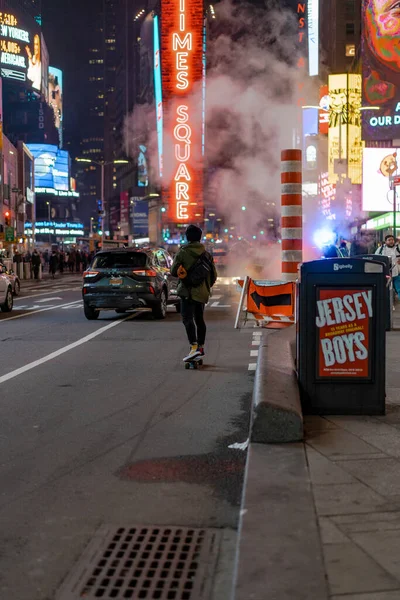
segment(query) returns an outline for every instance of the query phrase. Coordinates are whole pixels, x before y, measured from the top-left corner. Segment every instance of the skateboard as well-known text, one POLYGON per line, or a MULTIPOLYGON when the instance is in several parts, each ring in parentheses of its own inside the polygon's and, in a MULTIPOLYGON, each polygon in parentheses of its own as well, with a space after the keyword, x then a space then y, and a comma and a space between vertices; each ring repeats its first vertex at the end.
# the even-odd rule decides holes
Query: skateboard
POLYGON ((203 357, 201 356, 197 356, 197 357, 189 361, 187 361, 184 363, 185 367, 185 369, 197 369, 198 367, 203 365, 203 357))

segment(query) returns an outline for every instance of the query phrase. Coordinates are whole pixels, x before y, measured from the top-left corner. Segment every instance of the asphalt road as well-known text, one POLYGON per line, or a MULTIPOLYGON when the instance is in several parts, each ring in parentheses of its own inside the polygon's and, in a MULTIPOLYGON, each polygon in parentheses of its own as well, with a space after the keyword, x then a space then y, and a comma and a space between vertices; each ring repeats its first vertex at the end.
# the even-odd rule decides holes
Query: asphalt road
POLYGON ((246 451, 228 446, 246 441, 248 434, 250 400, 253 384, 250 363, 255 352, 251 330, 235 331, 233 327, 236 304, 218 287, 205 313, 209 327, 204 368, 194 371, 185 370, 181 360, 188 348, 179 315, 171 307, 166 320, 156 322, 150 314, 119 315, 104 311, 98 321, 87 321, 83 315, 79 277, 65 275, 61 280, 26 283, 12 313, 0 315, 0 520, 0 600, 53 600, 62 581, 69 573, 100 526, 110 524, 130 526, 136 524, 223 528, 224 534, 213 598, 217 600, 229 598, 246 451))

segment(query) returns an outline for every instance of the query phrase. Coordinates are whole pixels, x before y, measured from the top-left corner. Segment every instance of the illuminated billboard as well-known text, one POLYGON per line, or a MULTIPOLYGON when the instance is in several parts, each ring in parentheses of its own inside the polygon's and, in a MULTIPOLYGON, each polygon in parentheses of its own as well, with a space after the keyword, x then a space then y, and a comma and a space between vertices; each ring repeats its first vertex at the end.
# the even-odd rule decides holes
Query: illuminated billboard
POLYGON ((202 148, 202 112, 195 100, 190 95, 196 83, 201 82, 203 73, 203 0, 161 0, 161 29, 162 83, 164 107, 167 106, 167 112, 164 116, 164 170, 163 199, 168 208, 168 220, 175 223, 199 222, 203 220, 203 171, 202 148))
POLYGON ((21 17, 14 10, 11 12, 0 12, 0 43, 1 51, 0 55, 1 77, 5 79, 12 79, 23 83, 27 83, 35 90, 40 92, 42 81, 42 46, 40 30, 38 25, 34 20, 26 16, 21 17))
POLYGON ((69 152, 61 150, 56 146, 47 144, 27 144, 28 148, 34 157, 35 161, 34 165, 35 191, 39 193, 38 188, 54 190, 60 192, 68 192, 70 180, 69 177, 69 152))
POLYGON ((395 3, 384 2, 380 0, 362 0, 362 64, 363 86, 363 106, 380 108, 377 110, 364 110, 363 115, 363 140, 386 140, 400 138, 400 58, 398 9, 395 3))
POLYGON ((59 133, 60 147, 63 145, 63 74, 60 69, 50 66, 49 69, 48 81, 49 99, 49 103, 54 112, 54 121, 59 133))
POLYGON ((328 159, 330 183, 336 183, 339 178, 339 172, 346 174, 353 184, 361 184, 362 178, 362 159, 363 143, 361 137, 361 74, 339 74, 329 76, 329 121, 328 142, 329 154, 328 159))
POLYGON ((163 157, 163 115, 162 94, 161 71, 160 44, 159 18, 155 14, 154 19, 153 34, 154 38, 153 42, 154 54, 154 88, 156 112, 156 126, 157 134, 158 156, 158 165, 159 177, 162 177, 163 157))
POLYGON ((308 11, 307 17, 308 25, 308 60, 309 76, 317 76, 319 73, 319 0, 308 0, 307 12, 308 11))
POLYGON ((390 182, 389 177, 397 168, 397 158, 393 155, 400 150, 393 148, 365 148, 363 154, 363 176, 362 199, 362 209, 365 211, 371 211, 384 213, 393 208, 393 191, 390 190, 390 182))

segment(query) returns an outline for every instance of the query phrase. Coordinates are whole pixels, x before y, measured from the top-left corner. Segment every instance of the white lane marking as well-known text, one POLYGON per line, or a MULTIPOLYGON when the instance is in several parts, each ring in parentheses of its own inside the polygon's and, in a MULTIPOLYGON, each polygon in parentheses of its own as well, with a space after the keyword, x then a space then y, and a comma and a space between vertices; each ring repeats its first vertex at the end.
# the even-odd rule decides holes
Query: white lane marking
POLYGON ((65 306, 61 309, 66 310, 74 309, 78 308, 81 309, 83 305, 83 302, 81 301, 75 305, 69 306, 65 306))
POLYGON ((232 306, 230 305, 220 305, 219 302, 213 302, 210 306, 211 308, 215 307, 222 308, 229 308, 232 306))
POLYGON ((261 341, 259 340, 253 340, 252 343, 253 346, 259 346, 261 343, 261 341))
POLYGON ((62 355, 67 352, 88 342, 110 329, 122 323, 127 320, 139 315, 134 314, 122 319, 117 320, 74 342, 64 347, 41 358, 2 376, 0 376, 0 384, 10 380, 22 374, 46 363, 62 355))
POLYGON ((48 298, 42 299, 37 301, 38 304, 43 303, 44 303, 57 300, 62 300, 62 298, 60 297, 50 297, 52 298, 48 298))
POLYGON ((212 299, 215 300, 220 300, 222 297, 222 295, 212 295, 212 299))
POLYGON ((75 301, 69 303, 43 308, 42 306, 39 310, 29 311, 31 312, 26 312, 23 314, 10 317, 4 319, 0 319, 0 324, 6 322, 10 320, 13 320, 21 318, 42 312, 52 310, 59 308, 63 308, 64 306, 68 306, 80 301, 75 301))
POLYGON ((253 357, 257 357, 259 353, 259 351, 257 350, 251 350, 250 352, 250 356, 253 357))
MULTIPOLYGON (((257 363, 250 363, 248 367, 248 370, 251 371, 256 371, 257 363)), ((0 381, 1 383, 1 379, 0 381)))
MULTIPOLYGON (((78 289, 81 290, 81 288, 66 288, 64 289, 54 289, 45 291, 39 294, 29 295, 25 296, 22 292, 21 295, 15 301, 23 300, 38 297, 49 294, 50 291, 53 291, 54 293, 58 293, 70 291, 74 291, 78 289)), ((31 291, 36 291, 34 290, 28 290, 31 291)), ((23 292, 23 290, 20 291, 23 292)))
POLYGON ((249 437, 245 442, 241 443, 234 443, 228 446, 228 448, 232 449, 245 450, 248 448, 249 444, 249 437))

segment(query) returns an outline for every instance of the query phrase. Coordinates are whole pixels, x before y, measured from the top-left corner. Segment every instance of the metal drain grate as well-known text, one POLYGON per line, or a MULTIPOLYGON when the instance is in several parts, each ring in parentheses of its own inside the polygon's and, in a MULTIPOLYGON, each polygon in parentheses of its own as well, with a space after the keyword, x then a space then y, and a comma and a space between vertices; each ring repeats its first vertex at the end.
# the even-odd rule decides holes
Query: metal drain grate
POLYGON ((57 595, 57 600, 91 600, 101 598, 105 600, 115 599, 206 600, 210 595, 221 535, 219 530, 174 527, 133 526, 114 529, 102 527, 94 540, 85 551, 76 568, 67 579, 57 595))

